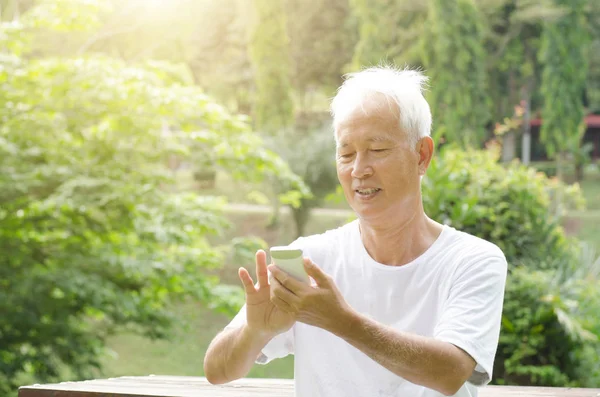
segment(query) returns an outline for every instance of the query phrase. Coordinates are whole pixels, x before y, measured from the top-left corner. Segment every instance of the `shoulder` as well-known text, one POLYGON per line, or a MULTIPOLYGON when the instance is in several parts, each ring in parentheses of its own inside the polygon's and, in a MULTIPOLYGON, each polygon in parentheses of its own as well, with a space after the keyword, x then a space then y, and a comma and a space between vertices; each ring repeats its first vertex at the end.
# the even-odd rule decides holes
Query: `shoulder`
POLYGON ((484 239, 456 229, 446 226, 449 237, 446 240, 446 247, 451 255, 458 259, 463 269, 469 268, 495 270, 502 272, 506 272, 507 268, 506 258, 502 250, 495 244, 484 239))

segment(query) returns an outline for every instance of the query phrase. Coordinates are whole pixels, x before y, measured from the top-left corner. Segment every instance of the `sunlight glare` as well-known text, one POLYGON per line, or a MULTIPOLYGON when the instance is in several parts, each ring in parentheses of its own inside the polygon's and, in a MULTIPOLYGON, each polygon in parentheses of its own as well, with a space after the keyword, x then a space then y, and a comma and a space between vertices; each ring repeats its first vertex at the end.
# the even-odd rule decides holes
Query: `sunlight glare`
POLYGON ((148 7, 152 8, 156 8, 164 6, 167 2, 169 0, 144 0, 144 4, 148 7))

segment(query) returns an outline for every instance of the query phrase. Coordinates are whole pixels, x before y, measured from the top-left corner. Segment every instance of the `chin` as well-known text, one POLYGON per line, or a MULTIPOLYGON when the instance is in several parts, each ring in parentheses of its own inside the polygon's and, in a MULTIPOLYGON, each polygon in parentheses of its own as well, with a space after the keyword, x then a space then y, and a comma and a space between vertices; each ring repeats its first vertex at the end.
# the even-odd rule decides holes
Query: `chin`
POLYGON ((388 216, 390 215, 385 213, 388 212, 380 208, 371 207, 358 204, 356 204, 351 206, 351 207, 359 219, 368 221, 375 220, 388 216))

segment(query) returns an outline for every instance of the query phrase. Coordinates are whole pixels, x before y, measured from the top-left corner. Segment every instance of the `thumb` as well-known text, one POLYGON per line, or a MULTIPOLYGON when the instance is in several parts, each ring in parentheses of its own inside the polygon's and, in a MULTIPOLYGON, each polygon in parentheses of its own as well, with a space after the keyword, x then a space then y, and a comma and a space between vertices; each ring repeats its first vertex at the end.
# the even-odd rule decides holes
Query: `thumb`
POLYGON ((316 282, 318 286, 324 287, 329 286, 329 279, 327 274, 323 272, 323 270, 308 258, 304 258, 304 267, 308 275, 313 278, 316 282))

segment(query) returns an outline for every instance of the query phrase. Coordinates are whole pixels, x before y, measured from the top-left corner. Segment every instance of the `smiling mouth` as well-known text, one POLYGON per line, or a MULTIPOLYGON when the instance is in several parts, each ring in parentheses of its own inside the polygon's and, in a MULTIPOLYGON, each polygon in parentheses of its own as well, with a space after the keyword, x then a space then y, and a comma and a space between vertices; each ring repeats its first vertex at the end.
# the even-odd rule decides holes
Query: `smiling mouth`
POLYGON ((378 188, 370 188, 368 189, 356 189, 355 192, 363 196, 368 196, 376 193, 382 190, 378 188))

